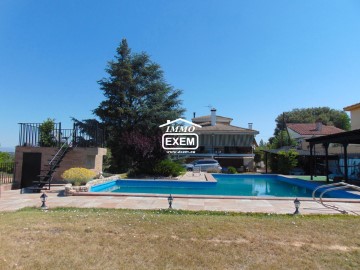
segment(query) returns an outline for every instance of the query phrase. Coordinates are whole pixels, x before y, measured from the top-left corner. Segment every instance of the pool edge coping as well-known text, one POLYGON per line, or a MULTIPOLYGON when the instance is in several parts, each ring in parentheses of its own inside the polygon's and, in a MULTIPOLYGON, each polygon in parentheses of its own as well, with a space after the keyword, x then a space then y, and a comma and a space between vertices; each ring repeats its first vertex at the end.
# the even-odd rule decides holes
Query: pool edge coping
MULTIPOLYGON (((283 201, 294 201, 295 197, 266 197, 244 196, 224 196, 218 195, 220 196, 202 195, 192 195, 176 194, 171 196, 175 198, 194 199, 223 199, 246 200, 260 200, 283 201)), ((99 196, 104 197, 102 196, 115 197, 143 197, 164 198, 168 198, 169 195, 165 194, 145 193, 112 193, 110 194, 106 192, 76 192, 71 195, 74 196, 85 196, 94 197, 99 196)), ((323 198, 323 202, 331 202, 352 203, 360 203, 360 200, 354 199, 329 198, 328 198, 324 199, 323 198)), ((314 201, 313 198, 305 197, 297 197, 301 201, 314 201)))

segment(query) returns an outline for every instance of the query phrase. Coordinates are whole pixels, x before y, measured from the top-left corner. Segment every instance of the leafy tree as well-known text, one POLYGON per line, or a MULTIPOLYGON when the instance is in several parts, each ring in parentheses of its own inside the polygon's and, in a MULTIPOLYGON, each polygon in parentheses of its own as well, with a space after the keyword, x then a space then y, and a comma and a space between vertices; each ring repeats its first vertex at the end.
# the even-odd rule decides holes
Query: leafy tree
POLYGON ((120 45, 117 49, 117 53, 114 60, 109 62, 106 71, 110 77, 101 79, 99 83, 106 99, 93 111, 101 120, 107 130, 108 134, 107 142, 112 154, 112 165, 111 167, 113 171, 122 171, 131 168, 147 170, 155 165, 159 160, 163 159, 166 154, 161 146, 161 138, 162 132, 159 126, 164 123, 169 119, 175 119, 179 117, 183 114, 184 110, 181 106, 180 96, 182 91, 174 89, 171 85, 167 84, 164 78, 163 72, 158 64, 152 62, 146 53, 133 54, 128 46, 126 39, 123 39, 120 45))
POLYGON ((9 153, 5 152, 0 152, 0 173, 2 172, 9 173, 9 174, 13 172, 13 166, 12 166, 9 164, 3 164, 6 163, 10 163, 14 162, 14 156, 9 153))
POLYGON ((55 123, 54 119, 51 119, 49 118, 43 122, 39 127, 39 145, 42 147, 51 147, 56 145, 56 143, 54 140, 53 132, 55 124, 55 123))
POLYGON ((329 125, 333 125, 338 128, 345 130, 350 130, 351 125, 350 124, 350 119, 346 112, 339 110, 331 109, 328 107, 317 107, 315 108, 306 108, 300 109, 296 108, 291 111, 282 113, 277 117, 275 121, 276 123, 276 127, 274 132, 274 136, 278 135, 281 130, 285 130, 284 122, 287 123, 315 123, 317 119, 321 119, 324 124, 329 125))
POLYGON ((12 162, 14 161, 14 157, 9 153, 5 152, 0 152, 0 163, 5 163, 12 162))
POLYGON ((254 161, 256 164, 262 161, 265 161, 265 153, 262 151, 269 149, 269 147, 270 143, 263 143, 265 142, 261 139, 258 146, 254 151, 255 156, 254 157, 254 161))
POLYGON ((281 131, 274 137, 269 140, 270 143, 269 144, 270 149, 275 149, 280 148, 284 146, 296 146, 296 141, 290 137, 286 131, 281 131))

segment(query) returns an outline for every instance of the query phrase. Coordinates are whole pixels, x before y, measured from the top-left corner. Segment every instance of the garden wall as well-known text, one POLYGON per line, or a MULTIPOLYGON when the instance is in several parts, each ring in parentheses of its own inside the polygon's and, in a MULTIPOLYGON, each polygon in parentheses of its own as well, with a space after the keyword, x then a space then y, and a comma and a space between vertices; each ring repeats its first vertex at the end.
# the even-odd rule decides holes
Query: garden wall
MULTIPOLYGON (((93 170, 98 173, 102 171, 103 160, 103 156, 106 155, 106 148, 101 148, 91 147, 87 148, 77 147, 68 152, 60 164, 53 176, 53 182, 57 182, 61 181, 61 174, 66 170, 70 168, 77 167, 82 167, 93 170)), ((21 180, 23 177, 22 173, 23 163, 23 157, 24 153, 41 153, 41 170, 47 170, 49 162, 54 156, 58 150, 58 148, 52 147, 27 147, 17 146, 15 153, 15 160, 17 163, 17 167, 15 175, 14 184, 15 188, 21 188, 21 180)))

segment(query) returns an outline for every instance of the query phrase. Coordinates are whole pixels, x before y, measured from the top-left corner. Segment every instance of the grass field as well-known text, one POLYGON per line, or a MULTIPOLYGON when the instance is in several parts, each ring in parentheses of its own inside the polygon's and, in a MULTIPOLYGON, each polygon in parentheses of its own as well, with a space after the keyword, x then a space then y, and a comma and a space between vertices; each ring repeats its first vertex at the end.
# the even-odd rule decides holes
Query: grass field
MULTIPOLYGON (((310 181, 322 181, 326 182, 326 176, 313 176, 313 180, 311 180, 311 176, 309 175, 295 175, 297 176, 292 176, 297 178, 300 179, 310 181)), ((324 184, 326 184, 325 182, 324 184)))
POLYGON ((53 209, 47 212, 29 208, 15 212, 0 212, 0 269, 360 269, 360 218, 352 216, 301 216, 254 214, 250 215, 229 213, 174 211, 143 211, 108 209, 53 209))

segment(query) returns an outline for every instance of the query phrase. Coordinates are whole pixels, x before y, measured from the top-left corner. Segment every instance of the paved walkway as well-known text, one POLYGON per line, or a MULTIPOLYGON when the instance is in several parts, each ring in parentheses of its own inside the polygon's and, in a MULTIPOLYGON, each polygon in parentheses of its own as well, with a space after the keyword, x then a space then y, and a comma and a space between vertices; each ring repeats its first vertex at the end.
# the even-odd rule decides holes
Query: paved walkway
MULTIPOLYGON (((64 187, 58 186, 47 192, 48 197, 47 204, 49 208, 62 207, 101 208, 148 209, 163 209, 168 207, 167 197, 144 197, 122 196, 74 196, 66 197, 62 195, 64 187)), ((193 198, 177 198, 175 194, 173 204, 173 209, 196 210, 225 211, 275 213, 285 214, 294 213, 294 208, 293 199, 285 200, 255 199, 215 199, 193 198)), ((0 197, 0 211, 12 211, 27 207, 41 207, 40 193, 20 194, 20 190, 10 190, 8 191, 2 191, 0 197)), ((310 200, 302 200, 300 210, 302 214, 328 214, 339 213, 310 200)), ((350 212, 350 214, 356 214, 360 215, 360 203, 334 202, 335 205, 350 212)))

